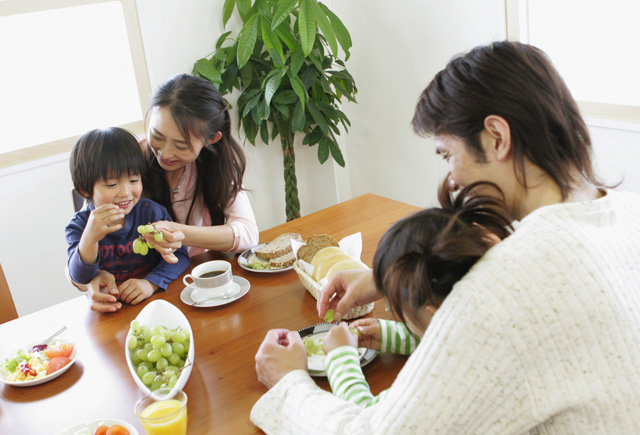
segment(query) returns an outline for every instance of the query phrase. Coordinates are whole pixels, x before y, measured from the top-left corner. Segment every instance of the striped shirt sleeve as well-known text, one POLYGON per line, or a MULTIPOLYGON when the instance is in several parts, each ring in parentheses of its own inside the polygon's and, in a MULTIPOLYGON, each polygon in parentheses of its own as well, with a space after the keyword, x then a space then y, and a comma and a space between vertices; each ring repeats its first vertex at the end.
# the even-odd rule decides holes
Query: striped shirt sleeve
POLYGON ((405 355, 410 355, 417 347, 420 341, 420 337, 411 332, 404 323, 394 321, 390 320, 378 319, 380 325, 381 335, 381 352, 388 352, 405 355))

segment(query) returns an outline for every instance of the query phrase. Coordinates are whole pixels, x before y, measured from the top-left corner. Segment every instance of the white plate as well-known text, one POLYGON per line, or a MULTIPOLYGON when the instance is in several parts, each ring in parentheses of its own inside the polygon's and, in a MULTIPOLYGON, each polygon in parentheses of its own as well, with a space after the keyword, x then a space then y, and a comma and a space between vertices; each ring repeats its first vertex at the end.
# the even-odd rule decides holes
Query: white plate
MULTIPOLYGON (((38 379, 23 381, 12 382, 7 379, 7 375, 3 372, 0 372, 0 381, 6 384, 20 387, 24 387, 38 385, 56 378, 66 372, 76 361, 78 354, 77 343, 62 338, 57 338, 51 341, 54 343, 68 343, 73 342, 74 344, 74 348, 70 356, 71 362, 57 371, 51 374, 38 379)), ((15 351, 1 358, 0 361, 3 362, 7 359, 13 358, 19 349, 15 349, 15 351)), ((30 349, 35 345, 40 343, 33 343, 28 346, 23 347, 23 349, 30 349)))
MULTIPOLYGON (((145 325, 151 328, 154 326, 160 325, 170 329, 174 329, 179 327, 188 332, 190 344, 185 365, 174 388, 182 390, 186 384, 193 367, 195 351, 194 341, 192 329, 185 315, 174 305, 164 300, 159 299, 151 302, 140 312, 136 318, 140 325, 145 325)), ((133 378, 137 385, 145 394, 149 394, 151 391, 142 381, 136 373, 126 344, 132 332, 130 328, 124 343, 124 348, 127 364, 133 378)))
MULTIPOLYGON (((309 326, 299 330, 300 338, 313 337, 313 339, 323 339, 334 324, 328 323, 320 323, 315 325, 309 326)), ((324 364, 325 355, 315 355, 308 358, 308 363, 309 373, 311 376, 322 377, 327 377, 324 364)), ((363 367, 371 362, 377 354, 375 350, 363 348, 358 348, 360 361, 360 366, 363 367)))
POLYGON ((255 254, 255 250, 267 244, 268 243, 263 243, 258 245, 243 252, 238 258, 238 263, 240 267, 248 271, 260 273, 274 273, 281 272, 293 269, 293 264, 285 268, 273 269, 254 269, 249 267, 248 265, 252 260, 252 258, 255 254))
POLYGON ((180 297, 183 302, 188 305, 205 308, 208 307, 214 307, 228 304, 237 300, 247 294, 250 288, 250 284, 249 281, 242 277, 237 276, 233 276, 233 285, 236 292, 232 297, 224 298, 215 298, 208 300, 197 293, 197 291, 190 287, 186 287, 181 293, 180 297), (206 302, 197 303, 204 300, 206 302))
POLYGON ((102 419, 96 420, 88 421, 81 423, 75 425, 56 433, 56 435, 73 435, 77 432, 84 429, 88 430, 90 435, 93 435, 95 431, 99 426, 104 425, 110 427, 114 425, 120 425, 124 427, 129 431, 130 435, 138 435, 137 429, 129 423, 120 420, 108 419, 102 419))

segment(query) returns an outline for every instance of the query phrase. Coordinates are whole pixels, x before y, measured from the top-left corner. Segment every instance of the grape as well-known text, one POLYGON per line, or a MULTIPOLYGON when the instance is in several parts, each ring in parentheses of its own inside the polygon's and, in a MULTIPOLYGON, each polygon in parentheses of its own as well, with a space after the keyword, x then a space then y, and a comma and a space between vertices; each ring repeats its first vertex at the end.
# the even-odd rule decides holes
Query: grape
POLYGON ((145 374, 149 372, 149 368, 145 365, 139 365, 137 368, 136 372, 138 376, 142 379, 145 374))
POLYGON ((185 342, 187 338, 187 334, 183 331, 182 330, 178 330, 178 332, 173 333, 172 337, 171 338, 174 342, 181 343, 185 342))
POLYGON ((159 335, 164 335, 164 327, 159 325, 157 325, 152 328, 151 329, 152 333, 154 336, 159 335))
POLYGON ((130 335, 127 341, 127 347, 129 350, 133 350, 137 348, 138 342, 135 336, 134 335, 130 335))
POLYGON ((144 348, 147 352, 149 352, 154 349, 153 345, 150 343, 145 343, 144 348))
POLYGON ((136 351, 136 356, 142 361, 149 361, 148 358, 148 351, 147 351, 143 349, 140 349, 136 351))
POLYGON ((178 376, 174 375, 172 375, 169 379, 168 386, 172 388, 175 386, 178 380, 178 376))
POLYGON ((182 361, 180 357, 177 353, 172 353, 168 358, 168 360, 171 364, 175 366, 179 366, 179 365, 182 361))
POLYGON ((146 243, 141 245, 140 252, 141 255, 147 255, 147 254, 149 250, 149 246, 146 243))
POLYGON ((131 328, 133 333, 136 334, 140 332, 140 325, 138 321, 137 320, 133 320, 130 325, 131 328))
POLYGON ((141 379, 144 384, 148 386, 151 385, 155 378, 157 374, 155 371, 149 371, 143 375, 142 379, 141 379))
POLYGON ((131 355, 131 360, 135 367, 136 366, 143 362, 138 356, 136 352, 133 352, 131 355))
POLYGON ((139 239, 135 239, 132 245, 132 249, 135 254, 140 254, 141 252, 142 241, 138 238, 139 239))
POLYGON ((158 359, 156 363, 156 367, 158 370, 162 370, 167 368, 169 366, 169 362, 167 359, 167 358, 162 357, 158 359))
POLYGON ((171 340, 173 333, 171 330, 165 328, 163 332, 164 336, 164 337, 166 340, 167 341, 171 340))
POLYGON ((161 242, 163 239, 163 233, 160 231, 154 233, 154 240, 157 242, 161 242))
POLYGON ((145 226, 143 225, 139 225, 137 228, 138 233, 142 234, 145 233, 145 226))
POLYGON ((151 233, 155 231, 155 228, 150 224, 149 224, 145 226, 145 230, 144 233, 151 233))
POLYGON ((164 343, 160 350, 161 353, 163 357, 168 358, 171 354, 172 356, 173 352, 172 347, 170 343, 164 343))
POLYGON ((155 363, 162 357, 161 352, 155 349, 149 352, 147 357, 149 362, 155 363))
POLYGON ((159 350, 166 342, 164 335, 155 335, 151 337, 150 341, 153 346, 154 349, 158 349, 159 350))
POLYGON ((180 356, 180 357, 185 355, 186 353, 184 345, 182 343, 178 343, 174 342, 173 344, 172 342, 172 348, 173 352, 180 356))

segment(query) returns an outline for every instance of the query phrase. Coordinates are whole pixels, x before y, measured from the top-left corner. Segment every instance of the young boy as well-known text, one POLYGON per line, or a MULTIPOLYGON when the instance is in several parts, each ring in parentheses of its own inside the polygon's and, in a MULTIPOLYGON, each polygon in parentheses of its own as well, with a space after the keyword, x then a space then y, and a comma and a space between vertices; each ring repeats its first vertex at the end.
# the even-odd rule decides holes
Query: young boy
MULTIPOLYGON (((139 236, 138 227, 162 220, 170 220, 169 214, 164 207, 150 200, 141 197, 143 187, 141 180, 143 165, 142 155, 137 139, 130 133, 120 128, 95 129, 81 136, 72 149, 70 160, 70 169, 75 189, 88 200, 88 205, 74 215, 65 229, 69 256, 68 265, 69 275, 73 283, 81 286, 89 283, 101 270, 113 275, 117 285, 116 297, 122 302, 136 304, 149 297, 158 289, 164 289, 188 267, 189 259, 186 248, 182 247, 175 252, 178 262, 174 264, 166 262, 156 250, 150 249, 146 255, 133 253, 133 243, 139 236)), ((121 305, 115 303, 116 310, 121 305)))

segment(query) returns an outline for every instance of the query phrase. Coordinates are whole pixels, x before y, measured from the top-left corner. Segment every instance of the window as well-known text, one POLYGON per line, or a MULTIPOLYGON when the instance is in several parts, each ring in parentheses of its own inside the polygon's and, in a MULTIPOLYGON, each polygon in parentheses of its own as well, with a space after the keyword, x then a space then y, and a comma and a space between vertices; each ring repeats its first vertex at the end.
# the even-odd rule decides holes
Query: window
POLYGON ((636 24, 640 13, 640 3, 636 0, 610 0, 605 2, 598 0, 507 0, 508 38, 536 45, 547 53, 571 90, 585 116, 640 123, 640 58, 637 54, 640 44, 640 27, 636 24))
POLYGON ((5 41, 0 47, 0 54, 4 65, 0 72, 0 94, 3 100, 0 106, 0 119, 5 120, 0 145, 0 168, 9 166, 69 151, 78 135, 94 128, 118 125, 141 134, 143 113, 150 91, 134 0, 40 0, 25 2, 21 0, 0 1, 0 40, 5 41))

